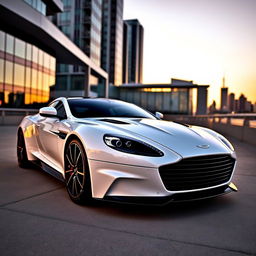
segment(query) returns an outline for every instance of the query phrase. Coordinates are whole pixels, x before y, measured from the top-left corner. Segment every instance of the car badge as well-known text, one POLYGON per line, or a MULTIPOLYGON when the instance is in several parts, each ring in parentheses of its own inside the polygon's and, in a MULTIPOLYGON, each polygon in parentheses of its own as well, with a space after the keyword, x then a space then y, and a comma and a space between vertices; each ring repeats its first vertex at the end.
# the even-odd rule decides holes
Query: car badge
POLYGON ((198 148, 207 149, 211 146, 209 145, 197 145, 198 148))

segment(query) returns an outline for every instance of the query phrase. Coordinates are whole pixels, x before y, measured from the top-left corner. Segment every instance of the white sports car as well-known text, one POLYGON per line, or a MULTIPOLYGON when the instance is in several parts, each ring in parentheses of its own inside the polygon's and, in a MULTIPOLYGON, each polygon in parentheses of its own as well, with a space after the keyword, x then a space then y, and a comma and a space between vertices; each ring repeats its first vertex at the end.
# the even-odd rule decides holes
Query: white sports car
POLYGON ((46 107, 40 109, 38 114, 24 117, 18 129, 17 152, 19 166, 27 168, 32 162, 39 164, 43 170, 64 181, 70 198, 77 203, 89 202, 92 198, 127 202, 164 204, 173 201, 193 200, 211 197, 237 190, 231 180, 235 169, 236 157, 234 150, 230 142, 221 135, 207 128, 186 125, 173 122, 160 120, 161 114, 154 115, 133 104, 120 101, 107 99, 73 98, 58 98, 46 107))

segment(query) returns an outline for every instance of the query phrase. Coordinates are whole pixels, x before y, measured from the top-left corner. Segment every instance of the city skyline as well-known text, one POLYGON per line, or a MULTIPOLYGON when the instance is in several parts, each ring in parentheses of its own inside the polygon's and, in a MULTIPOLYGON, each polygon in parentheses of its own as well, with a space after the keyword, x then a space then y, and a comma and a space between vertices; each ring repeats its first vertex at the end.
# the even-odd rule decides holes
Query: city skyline
POLYGON ((220 91, 223 75, 226 79, 226 86, 237 95, 245 94, 253 104, 256 100, 256 75, 255 71, 256 61, 256 53, 255 49, 256 41, 256 33, 255 29, 256 21, 254 14, 256 7, 256 1, 250 0, 243 1, 239 0, 211 1, 195 0, 191 1, 185 0, 175 0, 171 1, 163 0, 143 0, 139 1, 131 0, 125 0, 124 5, 124 19, 130 19, 137 17, 143 25, 145 29, 144 60, 144 83, 153 83, 157 82, 168 83, 171 77, 193 80, 195 83, 206 84, 210 85, 209 91, 208 106, 215 99, 219 108, 220 104, 220 91))

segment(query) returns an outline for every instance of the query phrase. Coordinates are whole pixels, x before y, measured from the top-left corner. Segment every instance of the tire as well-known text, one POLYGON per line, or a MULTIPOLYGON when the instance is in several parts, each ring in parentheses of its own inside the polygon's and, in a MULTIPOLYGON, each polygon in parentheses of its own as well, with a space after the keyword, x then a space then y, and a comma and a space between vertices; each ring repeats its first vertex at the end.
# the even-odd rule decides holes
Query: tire
POLYGON ((18 163, 19 167, 23 168, 27 168, 31 167, 31 162, 28 160, 26 148, 24 137, 22 130, 21 129, 18 131, 17 138, 17 155, 18 163))
POLYGON ((80 141, 76 139, 72 139, 68 144, 65 150, 64 160, 65 164, 65 178, 66 188, 69 195, 72 201, 78 204, 87 204, 92 202, 91 184, 90 179, 90 174, 88 162, 84 148, 80 141))

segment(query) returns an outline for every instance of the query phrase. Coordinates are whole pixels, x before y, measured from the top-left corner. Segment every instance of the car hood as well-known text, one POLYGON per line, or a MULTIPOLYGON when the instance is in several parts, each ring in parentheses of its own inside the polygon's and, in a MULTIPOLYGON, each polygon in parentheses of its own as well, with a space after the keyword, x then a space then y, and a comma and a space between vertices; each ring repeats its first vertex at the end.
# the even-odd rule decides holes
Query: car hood
POLYGON ((166 147, 184 157, 189 157, 206 154, 214 154, 231 153, 231 151, 221 140, 209 133, 205 130, 197 126, 190 126, 168 121, 148 119, 143 119, 135 118, 137 119, 119 118, 106 118, 102 119, 93 120, 105 126, 110 134, 112 130, 114 135, 119 135, 115 133, 118 130, 124 133, 128 136, 130 135, 137 136, 139 140, 145 138, 166 147))

